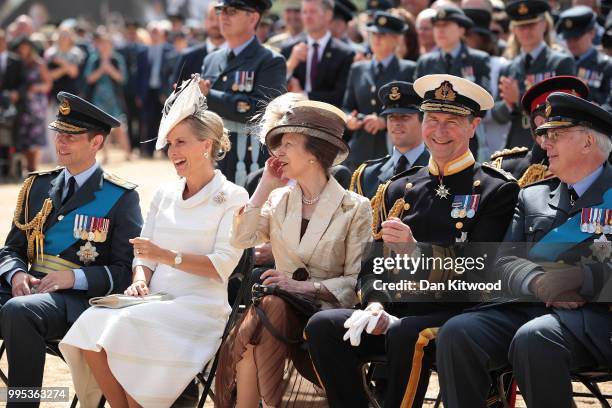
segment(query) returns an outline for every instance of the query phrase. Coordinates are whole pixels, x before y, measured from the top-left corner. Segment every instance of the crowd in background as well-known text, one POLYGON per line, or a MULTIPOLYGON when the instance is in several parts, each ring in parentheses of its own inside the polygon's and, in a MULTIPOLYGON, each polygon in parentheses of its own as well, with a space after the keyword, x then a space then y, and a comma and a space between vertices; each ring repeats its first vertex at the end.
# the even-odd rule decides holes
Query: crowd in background
MULTIPOLYGON (((154 3, 158 6, 155 13, 149 10, 146 24, 134 21, 96 26, 92 21, 71 18, 55 24, 42 24, 36 16, 21 15, 0 31, 0 172, 1 176, 36 170, 42 160, 53 162, 54 157, 46 124, 57 110, 56 93, 62 90, 82 96, 122 120, 122 126, 113 132, 113 140, 125 153, 126 161, 137 156, 152 157, 163 104, 174 84, 199 71, 204 55, 224 46, 214 2, 199 2, 205 9, 203 21, 195 22, 180 10, 190 11, 186 5, 154 3), (16 156, 22 169, 15 168, 16 156)), ((348 122, 347 139, 364 132, 374 134, 385 131, 384 120, 376 116, 381 107, 374 93, 371 106, 365 106, 357 94, 370 85, 360 83, 360 78, 349 79, 350 64, 378 58, 381 46, 371 43, 376 36, 366 30, 376 11, 387 11, 403 20, 407 24, 400 41, 390 43, 398 59, 417 62, 416 68, 409 78, 390 78, 410 81, 427 73, 450 73, 470 78, 465 68, 456 73, 450 64, 446 72, 429 64, 427 58, 439 51, 452 33, 435 36, 432 21, 440 7, 447 5, 460 6, 472 23, 460 32, 461 42, 469 50, 479 50, 487 54, 484 66, 469 68, 485 70, 476 82, 486 88, 497 100, 503 100, 508 93, 499 73, 520 54, 520 43, 514 34, 502 0, 438 0, 432 4, 427 0, 367 0, 366 10, 360 10, 349 0, 336 0, 333 21, 324 27, 301 11, 301 1, 286 0, 262 17, 256 34, 260 42, 283 54, 287 60, 289 91, 305 93, 309 98, 334 103, 354 118, 348 122), (317 73, 326 79, 317 81, 319 87, 333 90, 304 89, 293 69, 304 57, 305 48, 294 50, 294 45, 317 29, 327 31, 351 51, 342 70, 317 73)), ((598 58, 603 60, 598 69, 570 69, 593 88, 610 88, 612 65, 604 55, 612 52, 611 20, 606 21, 608 5, 598 0, 573 0, 571 4, 550 2, 551 12, 544 37, 548 46, 573 55, 578 65, 580 56, 557 35, 561 28, 555 23, 563 9, 581 5, 592 9, 596 16, 592 37, 598 58)), ((498 150, 532 143, 529 138, 515 138, 512 121, 488 114, 480 128, 471 149, 483 161, 498 150)), ((378 147, 350 158, 348 166, 354 168, 364 160, 380 157, 390 145, 378 147)), ((605 105, 607 101, 594 101, 605 105)))

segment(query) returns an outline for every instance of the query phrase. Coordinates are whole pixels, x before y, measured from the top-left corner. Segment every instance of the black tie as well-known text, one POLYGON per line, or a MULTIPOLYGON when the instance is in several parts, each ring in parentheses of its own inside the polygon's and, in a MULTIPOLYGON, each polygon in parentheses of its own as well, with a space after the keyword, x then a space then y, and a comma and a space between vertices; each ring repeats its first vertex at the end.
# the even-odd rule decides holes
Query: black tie
POLYGON ((74 177, 70 177, 69 179, 68 186, 68 191, 66 196, 62 201, 62 205, 69 201, 69 200, 73 195, 75 191, 76 183, 76 181, 74 177))
POLYGON ((384 66, 382 62, 379 62, 376 67, 377 68, 376 73, 376 78, 379 79, 380 79, 384 70, 384 66))
POLYGON ((405 171, 408 169, 409 162, 405 155, 401 155, 394 169, 394 175, 396 175, 405 171))
POLYGON ((573 188, 569 188, 568 190, 570 201, 570 206, 573 207, 574 207, 576 202, 579 198, 578 194, 576 192, 573 188))
POLYGON ((532 54, 526 54, 525 59, 525 71, 528 71, 530 68, 532 63, 533 57, 530 55, 532 54))
POLYGON ((228 62, 232 61, 235 57, 236 57, 234 52, 233 51, 230 51, 229 55, 228 53, 228 62))
POLYGON ((445 54, 445 58, 447 71, 447 74, 450 74, 452 69, 453 63, 453 58, 451 54, 445 54))

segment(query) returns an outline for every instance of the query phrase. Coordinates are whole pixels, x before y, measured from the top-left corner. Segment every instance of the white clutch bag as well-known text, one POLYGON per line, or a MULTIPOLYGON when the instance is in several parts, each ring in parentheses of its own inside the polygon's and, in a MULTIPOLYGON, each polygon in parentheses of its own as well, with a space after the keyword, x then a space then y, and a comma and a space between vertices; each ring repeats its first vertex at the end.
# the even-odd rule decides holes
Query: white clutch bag
POLYGON ((140 297, 131 296, 122 294, 115 294, 102 297, 94 297, 89 300, 89 305, 96 307, 101 307, 115 309, 123 308, 135 305, 161 301, 165 301, 175 299, 172 295, 162 292, 152 294, 140 297))

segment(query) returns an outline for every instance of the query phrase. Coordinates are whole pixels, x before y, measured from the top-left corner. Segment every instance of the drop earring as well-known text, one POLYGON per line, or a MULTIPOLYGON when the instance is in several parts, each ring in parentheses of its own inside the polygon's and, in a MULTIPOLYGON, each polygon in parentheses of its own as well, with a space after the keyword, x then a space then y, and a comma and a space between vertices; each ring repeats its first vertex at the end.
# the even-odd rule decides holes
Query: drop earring
POLYGON ((310 159, 309 162, 310 164, 314 164, 316 162, 312 159, 310 159))
POLYGON ((204 158, 208 158, 209 155, 208 152, 204 152, 204 158))

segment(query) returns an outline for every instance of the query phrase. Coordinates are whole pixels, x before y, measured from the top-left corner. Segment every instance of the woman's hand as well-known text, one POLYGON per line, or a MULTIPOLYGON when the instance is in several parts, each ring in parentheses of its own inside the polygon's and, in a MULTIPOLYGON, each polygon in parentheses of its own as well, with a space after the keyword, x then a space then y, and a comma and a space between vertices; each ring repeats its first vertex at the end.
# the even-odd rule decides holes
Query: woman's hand
POLYGON ((273 285, 278 287, 289 292, 296 293, 300 293, 307 294, 311 290, 313 286, 311 282, 305 281, 297 281, 288 277, 285 273, 273 269, 269 269, 262 274, 260 279, 261 279, 263 284, 267 286, 273 285))
POLYGON ((270 157, 266 161, 260 184, 267 188, 265 189, 271 191, 277 188, 282 187, 286 185, 289 179, 283 177, 281 169, 284 163, 279 159, 275 157, 270 157))
POLYGON ((124 292, 124 294, 136 297, 148 295, 150 293, 149 290, 147 283, 143 280, 135 280, 124 292))
POLYGON ((153 243, 150 239, 142 237, 139 237, 128 240, 134 247, 134 256, 141 259, 148 260, 160 263, 164 263, 163 261, 169 257, 165 256, 170 252, 162 248, 153 243))

